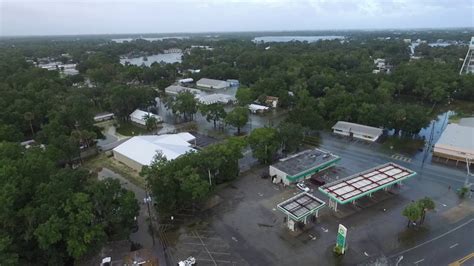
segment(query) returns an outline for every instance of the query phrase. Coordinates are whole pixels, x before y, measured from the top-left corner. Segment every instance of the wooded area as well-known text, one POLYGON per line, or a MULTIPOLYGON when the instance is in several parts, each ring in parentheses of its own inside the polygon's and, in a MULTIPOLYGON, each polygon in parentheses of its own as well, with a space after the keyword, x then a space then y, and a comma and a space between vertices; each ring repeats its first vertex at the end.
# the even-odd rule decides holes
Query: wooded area
MULTIPOLYGON (((72 169, 80 159, 81 151, 93 147, 102 134, 92 119, 97 112, 112 111, 119 122, 127 122, 133 109, 153 107, 156 96, 164 97, 164 88, 183 77, 225 79, 239 79, 241 86, 236 96, 240 106, 226 114, 222 105, 199 106, 191 93, 184 93, 165 103, 172 112, 187 122, 200 112, 209 123, 223 122, 240 130, 248 121, 248 111, 245 105, 272 95, 279 98, 279 108, 288 110, 288 119, 277 128, 258 128, 245 139, 236 137, 170 161, 158 157, 155 163, 143 171, 160 211, 169 212, 181 208, 190 207, 208 197, 216 185, 236 178, 239 173, 238 161, 242 156, 242 150, 249 144, 255 157, 263 164, 268 164, 274 159, 278 150, 292 152, 299 148, 305 130, 325 129, 342 120, 388 129, 406 136, 414 136, 436 116, 439 107, 459 100, 474 101, 474 75, 458 75, 467 47, 459 44, 436 48, 422 43, 414 52, 421 59, 410 60, 409 49, 402 36, 388 40, 376 39, 373 33, 356 32, 345 41, 332 41, 255 44, 245 35, 240 37, 228 35, 220 39, 201 38, 177 39, 150 42, 142 40, 123 43, 115 43, 99 37, 74 40, 68 38, 53 40, 44 38, 0 40, 0 228, 0 261, 4 264, 67 264, 100 246, 107 240, 128 236, 138 205, 132 193, 122 189, 116 180, 97 181, 97 175, 82 168, 72 169), (214 50, 194 49, 184 54, 182 63, 166 64, 155 63, 150 66, 120 65, 120 56, 146 56, 172 48, 186 49, 195 44, 212 46, 214 50), (33 66, 42 57, 76 63, 79 75, 67 76, 33 66), (393 67, 390 74, 372 74, 376 58, 383 58, 393 67), (31 139, 42 145, 26 149, 19 143, 31 139), (200 69, 200 73, 190 73, 187 69, 200 69)), ((420 38, 431 40, 456 36, 457 40, 468 41, 469 33, 420 33, 420 38)))

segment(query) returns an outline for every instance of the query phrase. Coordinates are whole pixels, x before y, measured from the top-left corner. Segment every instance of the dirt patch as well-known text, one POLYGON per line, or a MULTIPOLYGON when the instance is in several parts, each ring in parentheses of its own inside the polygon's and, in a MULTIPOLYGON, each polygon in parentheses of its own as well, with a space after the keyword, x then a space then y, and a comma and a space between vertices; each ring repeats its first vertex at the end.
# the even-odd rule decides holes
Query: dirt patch
POLYGON ((458 222, 464 218, 474 213, 474 206, 464 203, 462 203, 457 206, 453 207, 446 211, 441 214, 441 216, 448 220, 449 223, 453 224, 458 222))
POLYGON ((108 168, 115 172, 115 173, 119 174, 128 180, 132 183, 140 187, 141 188, 145 189, 146 185, 146 180, 140 176, 138 172, 131 168, 119 162, 112 157, 105 156, 107 155, 103 153, 89 160, 84 163, 84 167, 96 172, 99 172, 101 168, 108 168))

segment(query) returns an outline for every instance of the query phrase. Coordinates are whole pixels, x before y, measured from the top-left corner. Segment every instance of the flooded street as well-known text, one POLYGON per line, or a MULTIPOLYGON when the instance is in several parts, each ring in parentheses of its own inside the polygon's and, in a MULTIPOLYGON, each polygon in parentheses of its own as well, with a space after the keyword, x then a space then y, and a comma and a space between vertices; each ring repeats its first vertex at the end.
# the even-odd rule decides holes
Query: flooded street
POLYGON ((153 55, 145 56, 130 58, 120 58, 120 62, 123 66, 127 63, 128 63, 132 65, 140 66, 143 64, 148 67, 152 65, 154 63, 180 63, 182 60, 182 53, 168 53, 166 54, 157 54, 153 55))

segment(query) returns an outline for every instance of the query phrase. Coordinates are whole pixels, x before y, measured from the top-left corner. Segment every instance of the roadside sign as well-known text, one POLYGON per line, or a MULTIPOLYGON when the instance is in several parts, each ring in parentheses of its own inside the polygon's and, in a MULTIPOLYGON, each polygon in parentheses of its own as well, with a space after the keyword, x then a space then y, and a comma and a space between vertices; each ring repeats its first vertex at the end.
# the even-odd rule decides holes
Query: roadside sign
POLYGON ((344 254, 346 246, 346 240, 347 232, 347 228, 341 224, 339 224, 338 232, 337 237, 336 245, 341 248, 342 252, 342 254, 344 254))

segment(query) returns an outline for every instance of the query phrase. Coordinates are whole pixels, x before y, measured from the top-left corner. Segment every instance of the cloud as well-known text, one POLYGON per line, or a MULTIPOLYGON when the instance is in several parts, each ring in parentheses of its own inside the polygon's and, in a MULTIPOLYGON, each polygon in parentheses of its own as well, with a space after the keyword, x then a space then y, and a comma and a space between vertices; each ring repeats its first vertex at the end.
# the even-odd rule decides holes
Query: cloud
POLYGON ((300 30, 372 28, 394 28, 447 27, 474 27, 472 0, 0 0, 0 35, 15 35, 82 34, 168 32, 185 32, 283 30, 300 30))

